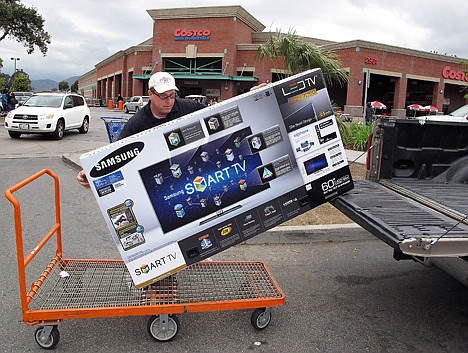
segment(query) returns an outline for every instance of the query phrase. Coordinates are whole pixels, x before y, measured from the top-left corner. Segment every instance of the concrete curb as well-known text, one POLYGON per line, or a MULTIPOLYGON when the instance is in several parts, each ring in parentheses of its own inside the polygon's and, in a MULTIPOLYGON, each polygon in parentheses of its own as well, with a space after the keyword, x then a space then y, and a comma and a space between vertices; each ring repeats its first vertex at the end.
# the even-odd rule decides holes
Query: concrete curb
MULTIPOLYGON (((355 223, 347 224, 315 225, 293 226, 278 226, 244 242, 244 244, 250 245, 271 244, 303 244, 310 243, 341 242, 371 240, 376 240, 375 237, 355 223)), ((73 157, 62 155, 62 161, 77 171, 83 168, 75 161, 73 157)))
POLYGON ((81 165, 80 165, 70 158, 64 155, 62 155, 62 161, 66 164, 75 169, 78 171, 82 170, 82 169, 81 165))

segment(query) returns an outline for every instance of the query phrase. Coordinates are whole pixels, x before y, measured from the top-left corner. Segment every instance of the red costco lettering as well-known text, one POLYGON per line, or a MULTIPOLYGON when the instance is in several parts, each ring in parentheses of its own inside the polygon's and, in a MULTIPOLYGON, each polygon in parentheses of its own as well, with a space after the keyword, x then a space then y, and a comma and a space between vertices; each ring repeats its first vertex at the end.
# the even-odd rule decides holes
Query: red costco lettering
POLYGON ((464 81, 468 81, 468 76, 465 76, 465 75, 464 71, 457 71, 453 69, 452 70, 450 66, 447 66, 443 68, 442 74, 444 78, 449 79, 464 81))
POLYGON ((211 35, 211 30, 206 29, 190 30, 182 29, 180 28, 176 28, 173 33, 175 37, 186 37, 203 36, 207 37, 211 35))

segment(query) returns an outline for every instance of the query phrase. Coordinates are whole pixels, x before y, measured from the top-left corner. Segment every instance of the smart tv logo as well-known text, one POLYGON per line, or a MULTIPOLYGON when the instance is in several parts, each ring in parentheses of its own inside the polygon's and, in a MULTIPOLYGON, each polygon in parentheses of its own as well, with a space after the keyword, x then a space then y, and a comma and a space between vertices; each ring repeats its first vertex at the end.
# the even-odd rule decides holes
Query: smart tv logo
POLYGON ((160 267, 163 267, 176 260, 177 260, 177 254, 175 251, 174 253, 170 253, 155 260, 149 263, 142 264, 140 267, 135 269, 135 276, 139 276, 143 274, 149 274, 151 270, 156 269, 160 267))
POLYGON ((230 166, 214 172, 213 174, 209 174, 205 177, 201 176, 197 176, 192 182, 186 184, 184 188, 188 195, 195 193, 195 191, 199 192, 203 192, 206 188, 219 183, 226 183, 234 177, 244 173, 246 169, 246 164, 244 159, 241 163, 235 163, 230 166))

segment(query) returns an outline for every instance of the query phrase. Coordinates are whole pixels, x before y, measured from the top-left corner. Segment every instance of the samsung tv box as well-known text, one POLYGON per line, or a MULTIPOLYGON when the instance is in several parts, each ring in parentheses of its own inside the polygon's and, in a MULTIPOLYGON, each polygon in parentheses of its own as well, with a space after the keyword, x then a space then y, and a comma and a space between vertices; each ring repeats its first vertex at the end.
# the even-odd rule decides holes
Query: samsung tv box
POLYGON ((211 106, 183 117, 92 151, 81 156, 81 163, 117 247, 137 288, 146 286, 289 220, 353 188, 353 183, 341 138, 321 71, 316 68, 211 106))

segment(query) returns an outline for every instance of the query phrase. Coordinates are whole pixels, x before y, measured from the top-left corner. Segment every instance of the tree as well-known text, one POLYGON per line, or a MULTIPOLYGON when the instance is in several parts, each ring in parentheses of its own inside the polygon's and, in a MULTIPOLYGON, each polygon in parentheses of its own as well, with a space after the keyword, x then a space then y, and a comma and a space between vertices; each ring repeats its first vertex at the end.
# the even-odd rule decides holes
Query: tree
POLYGON ((0 77, 0 92, 4 92, 3 91, 6 87, 6 85, 5 78, 1 76, 0 77))
POLYGON ((68 91, 69 89, 69 83, 66 81, 60 81, 59 84, 59 90, 62 91, 68 91))
MULTIPOLYGON (((461 65, 467 68, 467 69, 464 70, 465 77, 468 77, 468 61, 461 60, 461 65)), ((463 89, 465 92, 468 91, 468 83, 463 89)), ((468 99, 468 94, 467 92, 464 96, 465 99, 468 99)))
POLYGON ((0 87, 2 91, 5 88, 9 88, 11 85, 11 76, 9 75, 10 74, 0 73, 0 87))
POLYGON ((45 57, 50 41, 50 34, 44 30, 44 20, 34 7, 29 8, 21 4, 19 0, 0 0, 0 13, 2 14, 0 18, 0 41, 8 37, 14 39, 25 46, 28 54, 32 54, 37 46, 45 57))
POLYGON ((30 92, 31 90, 31 82, 27 74, 23 72, 16 72, 12 79, 12 91, 17 92, 30 92))
POLYGON ((325 81, 330 85, 337 83, 342 85, 348 81, 348 75, 339 62, 333 52, 324 50, 310 42, 304 42, 296 34, 295 30, 290 29, 286 34, 282 33, 278 30, 270 36, 266 43, 260 46, 257 51, 257 57, 262 60, 267 57, 269 58, 279 67, 287 66, 288 72, 285 76, 293 75, 314 68, 321 68, 325 81))
POLYGON ((75 93, 78 93, 78 80, 74 80, 76 81, 72 84, 71 89, 71 91, 75 93))

